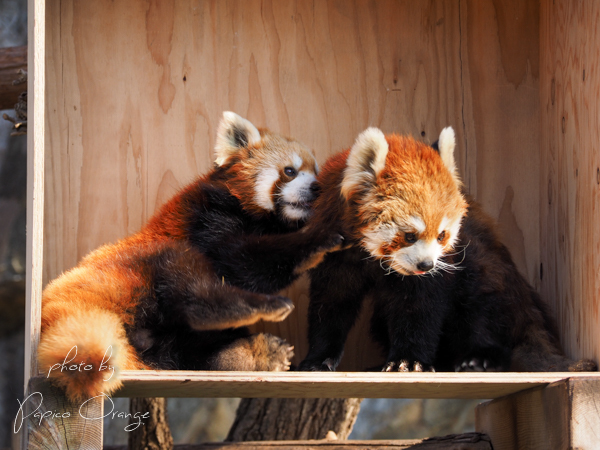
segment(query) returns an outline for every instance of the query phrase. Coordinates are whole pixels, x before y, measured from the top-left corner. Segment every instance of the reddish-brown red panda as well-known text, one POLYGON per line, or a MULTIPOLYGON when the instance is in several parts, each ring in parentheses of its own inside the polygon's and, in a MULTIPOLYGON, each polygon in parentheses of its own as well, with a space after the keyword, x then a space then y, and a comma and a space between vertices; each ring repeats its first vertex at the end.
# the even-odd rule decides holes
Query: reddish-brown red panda
POLYGON ((217 131, 215 168, 183 189, 166 203, 139 232, 116 243, 103 246, 86 256, 78 265, 50 283, 43 292, 41 337, 38 352, 39 367, 57 384, 63 387, 71 400, 83 400, 103 392, 108 395, 120 386, 119 371, 149 368, 205 370, 288 370, 293 348, 280 338, 265 334, 251 335, 246 327, 260 320, 281 321, 293 310, 292 302, 276 293, 290 284, 299 274, 319 260, 324 252, 340 243, 341 236, 301 226, 308 217, 315 197, 316 161, 312 152, 300 143, 266 130, 259 130, 250 122, 231 112, 225 112, 217 131))
POLYGON ((454 160, 455 137, 452 128, 445 128, 434 148, 406 137, 386 136, 377 129, 368 129, 359 136, 351 150, 336 155, 327 161, 319 176, 321 193, 315 205, 313 225, 341 230, 348 248, 325 256, 323 263, 310 271, 309 352, 300 365, 300 370, 335 370, 341 359, 346 338, 357 317, 365 297, 373 298, 372 334, 385 351, 384 371, 457 370, 502 370, 537 371, 596 370, 596 364, 590 360, 571 361, 560 350, 555 326, 546 307, 535 291, 518 272, 508 252, 495 235, 492 222, 473 200, 462 194, 454 160))

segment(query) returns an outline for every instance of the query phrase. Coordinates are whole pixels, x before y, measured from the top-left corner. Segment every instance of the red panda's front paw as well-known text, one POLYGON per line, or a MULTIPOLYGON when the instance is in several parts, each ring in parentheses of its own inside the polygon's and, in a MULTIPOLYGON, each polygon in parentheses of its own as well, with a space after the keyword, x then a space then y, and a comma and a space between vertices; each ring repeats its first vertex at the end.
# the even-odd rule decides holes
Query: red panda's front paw
POLYGON ((298 370, 303 371, 310 371, 315 372, 324 371, 326 372, 331 371, 335 371, 338 363, 331 358, 328 358, 323 361, 319 360, 309 360, 305 359, 299 366, 298 370))
POLYGON ((383 367, 382 371, 387 372, 436 372, 433 366, 416 361, 412 362, 412 363, 405 359, 397 361, 388 361, 383 367))
POLYGON ((311 254, 300 264, 296 268, 293 272, 297 275, 304 273, 306 271, 314 268, 320 264, 328 253, 338 251, 343 249, 343 245, 344 239, 341 235, 336 233, 331 235, 311 254))
POLYGON ((283 321, 294 309, 294 304, 289 298, 277 295, 268 295, 266 301, 261 304, 260 308, 261 314, 261 318, 266 321, 275 322, 283 321))
POLYGON ((265 333, 257 336, 257 340, 255 346, 255 370, 260 371, 289 371, 291 360, 294 354, 294 347, 280 337, 265 333))
POLYGON ((499 371, 502 369, 496 366, 492 361, 486 358, 480 358, 474 357, 463 361, 459 364, 455 365, 455 372, 494 372, 499 371))

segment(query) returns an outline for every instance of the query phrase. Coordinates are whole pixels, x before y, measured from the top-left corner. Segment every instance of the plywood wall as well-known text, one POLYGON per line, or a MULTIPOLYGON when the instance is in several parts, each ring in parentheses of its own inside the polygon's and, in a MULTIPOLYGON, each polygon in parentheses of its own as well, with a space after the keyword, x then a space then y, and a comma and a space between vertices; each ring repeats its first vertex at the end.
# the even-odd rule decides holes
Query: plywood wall
POLYGON ((572 356, 600 358, 600 170, 600 4, 596 2, 555 1, 543 1, 541 11, 541 72, 540 79, 542 171, 540 180, 541 208, 540 218, 541 254, 543 268, 542 293, 551 303, 557 315, 562 332, 563 345, 572 356))
MULTIPOLYGON (((211 167, 215 132, 222 110, 234 110, 259 125, 293 136, 314 148, 321 162, 336 151, 350 146, 359 132, 373 124, 388 132, 408 133, 432 143, 443 126, 452 125, 458 133, 458 163, 468 188, 498 220, 521 271, 534 283, 539 285, 539 106, 538 1, 498 1, 305 1, 163 1, 53 0, 47 2, 46 199, 45 209, 44 276, 46 282, 74 264, 91 249, 136 231, 164 201, 180 187, 211 167)), ((306 279, 287 291, 297 302, 297 313, 283 324, 269 330, 290 337, 302 357, 305 353, 306 279)), ((368 365, 370 360, 362 326, 347 347, 347 367, 368 365)))

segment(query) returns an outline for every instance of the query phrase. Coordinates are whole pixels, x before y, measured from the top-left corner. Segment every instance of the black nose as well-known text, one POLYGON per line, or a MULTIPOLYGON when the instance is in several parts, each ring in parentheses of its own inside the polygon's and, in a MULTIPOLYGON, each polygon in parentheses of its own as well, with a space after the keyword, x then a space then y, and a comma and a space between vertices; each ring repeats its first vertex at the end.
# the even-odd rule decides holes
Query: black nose
POLYGON ((426 261, 422 261, 417 264, 416 266, 419 271, 427 272, 427 271, 431 270, 434 266, 434 265, 433 261, 427 260, 426 261))
POLYGON ((310 188, 310 190, 312 194, 316 195, 319 193, 320 189, 320 185, 315 181, 316 182, 311 183, 310 188))

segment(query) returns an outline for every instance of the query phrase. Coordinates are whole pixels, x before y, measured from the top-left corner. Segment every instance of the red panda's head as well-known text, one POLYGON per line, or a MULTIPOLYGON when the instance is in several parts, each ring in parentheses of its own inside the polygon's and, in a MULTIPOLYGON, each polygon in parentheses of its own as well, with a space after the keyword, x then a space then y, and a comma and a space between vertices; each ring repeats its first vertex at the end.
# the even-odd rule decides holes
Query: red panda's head
POLYGON ((457 175, 453 155, 455 144, 454 131, 449 127, 443 130, 438 141, 439 152, 431 147, 412 138, 395 135, 385 136, 378 128, 369 128, 358 137, 348 157, 341 187, 342 194, 355 209, 357 231, 363 248, 386 264, 388 268, 404 275, 419 275, 445 267, 440 258, 451 250, 456 241, 462 219, 466 212, 466 203, 460 191, 460 181, 457 175))
POLYGON ((281 220, 292 223, 305 221, 310 216, 312 204, 316 196, 316 177, 318 170, 317 162, 312 151, 300 143, 264 129, 259 130, 249 121, 232 112, 224 112, 218 131, 215 149, 216 157, 215 164, 225 170, 228 175, 227 185, 232 193, 240 200, 245 209, 254 214, 275 213, 281 220))

